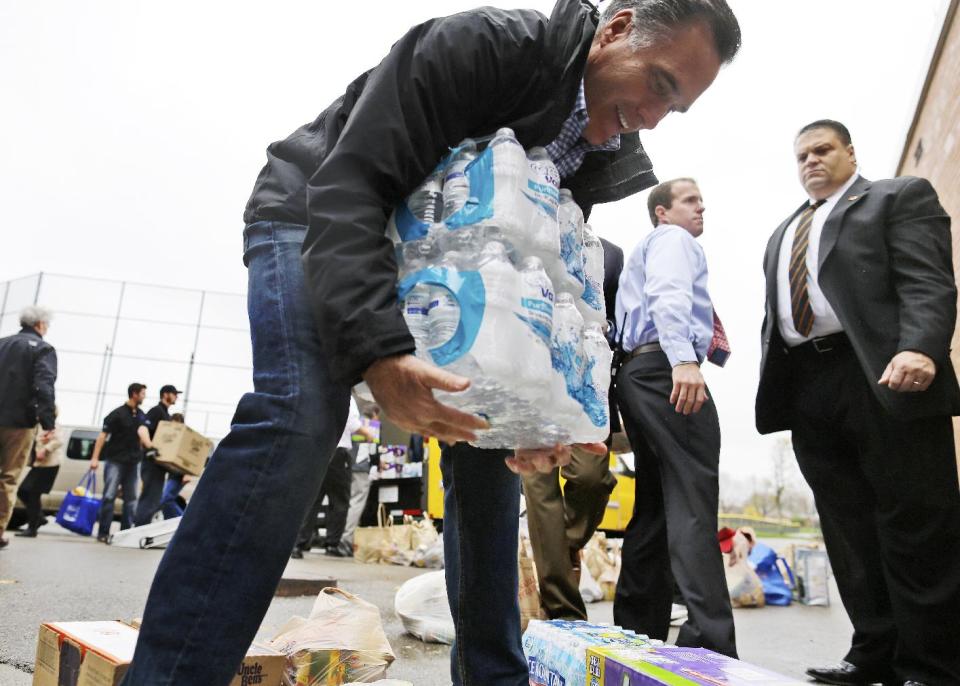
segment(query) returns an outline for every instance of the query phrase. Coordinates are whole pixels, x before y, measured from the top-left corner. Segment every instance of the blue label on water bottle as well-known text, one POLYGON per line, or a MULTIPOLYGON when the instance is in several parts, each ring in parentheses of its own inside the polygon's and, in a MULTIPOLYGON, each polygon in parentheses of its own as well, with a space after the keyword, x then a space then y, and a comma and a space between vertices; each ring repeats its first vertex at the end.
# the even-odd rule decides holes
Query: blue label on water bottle
POLYGON ((456 330, 452 338, 441 345, 429 350, 432 359, 439 366, 445 366, 457 360, 470 351, 475 341, 482 322, 485 308, 485 291, 481 275, 476 271, 458 271, 440 267, 430 267, 410 274, 398 283, 398 299, 403 301, 416 285, 421 284, 446 288, 450 292, 460 309, 460 316, 456 330))
POLYGON ((590 356, 583 356, 577 352, 576 348, 570 341, 551 347, 551 360, 553 369, 560 373, 564 379, 568 395, 578 402, 586 415, 595 426, 600 427, 604 426, 608 421, 607 404, 607 399, 600 396, 596 387, 591 383, 593 370, 597 361, 590 356))
POLYGON ((469 198, 464 206, 445 220, 448 229, 456 229, 471 225, 493 217, 494 180, 493 173, 493 149, 488 147, 467 165, 464 172, 469 182, 469 198))
POLYGON ((404 201, 399 204, 395 209, 395 215, 394 219, 398 234, 402 242, 406 242, 420 239, 426 237, 430 225, 417 219, 404 201))

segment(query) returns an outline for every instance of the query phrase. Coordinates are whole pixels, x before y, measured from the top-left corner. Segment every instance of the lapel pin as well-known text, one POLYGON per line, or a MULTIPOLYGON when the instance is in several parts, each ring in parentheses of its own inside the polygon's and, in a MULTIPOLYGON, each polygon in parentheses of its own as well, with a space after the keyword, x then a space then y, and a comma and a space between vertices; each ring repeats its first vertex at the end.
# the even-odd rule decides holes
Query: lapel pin
POLYGON ((851 202, 855 201, 861 196, 857 195, 852 195, 854 196, 850 196, 846 199, 851 202))

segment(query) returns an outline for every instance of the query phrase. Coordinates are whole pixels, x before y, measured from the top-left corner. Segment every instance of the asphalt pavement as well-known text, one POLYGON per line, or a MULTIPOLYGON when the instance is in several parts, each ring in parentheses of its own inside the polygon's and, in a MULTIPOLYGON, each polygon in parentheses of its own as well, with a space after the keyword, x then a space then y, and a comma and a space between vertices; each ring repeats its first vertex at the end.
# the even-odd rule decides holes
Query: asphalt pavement
MULTIPOLYGON (((38 627, 44 621, 127 619, 141 616, 151 580, 163 551, 130 549, 107 546, 47 524, 36 539, 10 538, 11 544, 0 553, 0 686, 31 685, 38 627)), ((806 666, 836 663, 846 651, 852 630, 833 586, 831 607, 808 607, 797 604, 787 607, 735 610, 738 643, 741 659, 802 680, 806 666)), ((393 611, 393 596, 402 583, 425 570, 384 565, 365 565, 311 551, 303 561, 292 560, 288 572, 337 578, 341 587, 380 607, 385 631, 397 658, 387 676, 407 680, 418 686, 449 685, 448 646, 424 643, 406 634, 393 611)), ((308 616, 313 603, 313 597, 274 598, 257 638, 268 640, 291 615, 308 616)), ((602 602, 587 606, 591 621, 612 622, 612 603, 602 602)), ((256 564, 256 552, 251 553, 251 566, 256 564)))

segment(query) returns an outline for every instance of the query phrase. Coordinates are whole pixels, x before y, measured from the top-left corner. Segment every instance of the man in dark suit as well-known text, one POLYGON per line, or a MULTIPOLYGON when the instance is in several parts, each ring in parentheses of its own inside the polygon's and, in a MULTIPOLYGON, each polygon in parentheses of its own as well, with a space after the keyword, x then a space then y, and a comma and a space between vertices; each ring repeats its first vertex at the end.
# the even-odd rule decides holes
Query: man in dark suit
MULTIPOLYGON (((537 574, 542 608, 549 619, 587 620, 587 613, 579 588, 580 552, 593 535, 603 518, 610 495, 617 482, 609 467, 609 455, 593 453, 574 447, 570 463, 545 473, 539 472, 523 475, 523 481, 531 543, 537 574), (566 481, 562 492, 559 481, 560 473, 566 481)), ((618 283, 624 260, 622 248, 600 237, 604 252, 604 293, 609 340, 615 340, 615 306, 618 283)))
POLYGON ((851 648, 837 668, 810 668, 807 673, 821 682, 837 684, 897 683, 918 684, 960 684, 960 641, 956 630, 960 609, 960 504, 951 417, 960 413, 960 391, 948 352, 955 324, 957 291, 952 267, 950 221, 927 180, 909 177, 871 182, 859 176, 849 131, 837 121, 819 120, 802 128, 794 143, 800 181, 810 198, 781 225, 769 240, 764 263, 767 289, 760 382, 755 417, 760 434, 790 429, 799 466, 814 493, 827 548, 845 608, 855 628, 851 648))

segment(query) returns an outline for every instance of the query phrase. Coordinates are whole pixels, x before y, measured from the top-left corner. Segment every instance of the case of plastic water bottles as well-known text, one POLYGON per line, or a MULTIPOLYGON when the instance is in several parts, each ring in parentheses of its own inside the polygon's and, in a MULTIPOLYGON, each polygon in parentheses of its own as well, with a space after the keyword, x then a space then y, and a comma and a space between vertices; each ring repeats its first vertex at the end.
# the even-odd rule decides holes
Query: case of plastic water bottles
POLYGON ((603 249, 568 190, 559 188, 559 173, 542 147, 524 151, 510 129, 501 129, 481 153, 469 138, 454 150, 392 214, 387 231, 396 244, 399 269, 398 299, 421 358, 470 379, 472 386, 462 393, 436 393, 441 402, 488 418, 492 428, 478 433, 477 446, 487 448, 525 448, 605 440, 609 430, 608 388, 611 353, 603 331, 606 322, 603 295, 603 249))
POLYGON ((587 684, 587 652, 589 648, 610 647, 649 648, 664 645, 660 642, 613 625, 596 624, 584 621, 552 620, 546 621, 532 620, 523 636, 522 644, 529 671, 529 684, 539 686, 587 684))

